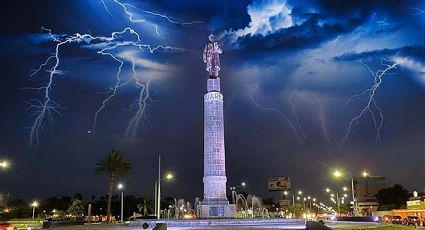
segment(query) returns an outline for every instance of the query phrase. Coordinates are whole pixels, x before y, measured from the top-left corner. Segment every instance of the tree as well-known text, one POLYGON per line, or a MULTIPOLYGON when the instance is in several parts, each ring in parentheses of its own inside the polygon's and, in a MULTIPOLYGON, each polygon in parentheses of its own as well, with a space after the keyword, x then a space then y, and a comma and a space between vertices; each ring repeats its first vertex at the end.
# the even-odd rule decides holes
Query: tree
POLYGON ((77 217, 78 218, 79 218, 84 215, 84 211, 85 211, 84 205, 82 201, 78 199, 73 199, 73 200, 67 211, 68 213, 77 217))
MULTIPOLYGON (((147 216, 149 213, 153 212, 153 203, 151 199, 146 199, 148 198, 144 199, 143 198, 142 202, 137 205, 137 207, 139 211, 143 216, 147 216)), ((167 208, 169 207, 167 206, 166 206, 167 208)))
POLYGON ((399 184, 397 184, 391 187, 379 190, 376 196, 377 199, 380 205, 380 210, 390 210, 399 208, 405 205, 409 197, 409 191, 399 184))
POLYGON ((123 155, 120 151, 116 150, 112 150, 111 152, 102 159, 98 161, 95 170, 96 175, 107 175, 108 179, 108 193, 107 212, 107 216, 109 222, 111 213, 111 200, 117 177, 122 176, 126 176, 130 175, 131 169, 131 164, 125 160, 123 155))

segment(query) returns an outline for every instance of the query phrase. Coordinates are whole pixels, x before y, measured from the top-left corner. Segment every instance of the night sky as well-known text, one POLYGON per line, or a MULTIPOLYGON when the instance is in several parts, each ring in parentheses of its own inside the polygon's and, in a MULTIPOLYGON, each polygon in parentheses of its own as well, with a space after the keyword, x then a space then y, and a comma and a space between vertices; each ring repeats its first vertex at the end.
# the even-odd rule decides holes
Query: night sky
POLYGON ((7 1, 1 6, 0 68, 0 158, 10 159, 13 165, 9 170, 0 172, 0 192, 9 192, 13 197, 40 198, 55 195, 70 195, 80 192, 86 196, 106 194, 106 177, 94 176, 94 164, 113 148, 121 150, 133 166, 132 176, 123 179, 127 193, 152 196, 157 167, 157 155, 161 153, 164 172, 174 172, 174 181, 163 185, 163 194, 192 200, 202 196, 203 158, 203 95, 206 91, 207 74, 202 58, 202 52, 209 33, 215 34, 223 49, 221 79, 224 98, 226 157, 228 186, 247 182, 247 191, 264 197, 272 195, 266 189, 268 176, 290 176, 295 189, 301 189, 310 194, 320 196, 326 186, 334 184, 329 172, 336 167, 345 171, 347 180, 367 168, 374 175, 386 176, 388 185, 400 183, 410 190, 425 191, 425 161, 425 3, 418 1, 345 1, 239 0, 215 1, 181 0, 177 1, 161 0, 147 2, 131 0, 78 0, 68 1, 47 0, 43 1, 7 1), (58 59, 54 58, 58 47, 58 59))

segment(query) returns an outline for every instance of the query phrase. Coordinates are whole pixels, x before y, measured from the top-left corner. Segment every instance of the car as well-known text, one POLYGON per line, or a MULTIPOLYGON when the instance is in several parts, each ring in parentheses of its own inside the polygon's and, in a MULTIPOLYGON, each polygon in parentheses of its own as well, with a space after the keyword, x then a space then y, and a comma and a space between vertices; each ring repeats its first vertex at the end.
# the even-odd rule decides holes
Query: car
POLYGON ((13 230, 15 229, 13 225, 9 223, 0 223, 0 230, 13 230))
POLYGON ((388 215, 384 215, 383 217, 383 221, 389 223, 387 222, 391 222, 392 218, 392 216, 388 215))
POLYGON ((419 217, 415 216, 409 216, 405 219, 404 224, 406 225, 419 226, 421 223, 421 221, 419 217))
POLYGON ((392 216, 391 219, 391 223, 394 224, 403 224, 403 218, 400 216, 392 216))

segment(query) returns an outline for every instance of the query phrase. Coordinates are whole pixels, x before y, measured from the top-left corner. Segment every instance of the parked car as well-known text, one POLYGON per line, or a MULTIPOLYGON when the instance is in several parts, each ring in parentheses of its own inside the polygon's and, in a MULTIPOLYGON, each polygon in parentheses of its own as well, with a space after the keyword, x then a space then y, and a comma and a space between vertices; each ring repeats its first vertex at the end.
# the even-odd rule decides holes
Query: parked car
POLYGON ((13 230, 15 229, 13 225, 9 223, 0 223, 0 230, 13 230))
POLYGON ((392 216, 391 219, 391 223, 394 224, 403 224, 403 218, 400 216, 392 216))
POLYGON ((404 224, 406 225, 419 226, 421 223, 421 221, 419 217, 415 216, 409 216, 405 219, 404 224))
POLYGON ((383 217, 383 221, 388 223, 392 221, 392 216, 390 215, 384 215, 383 217))

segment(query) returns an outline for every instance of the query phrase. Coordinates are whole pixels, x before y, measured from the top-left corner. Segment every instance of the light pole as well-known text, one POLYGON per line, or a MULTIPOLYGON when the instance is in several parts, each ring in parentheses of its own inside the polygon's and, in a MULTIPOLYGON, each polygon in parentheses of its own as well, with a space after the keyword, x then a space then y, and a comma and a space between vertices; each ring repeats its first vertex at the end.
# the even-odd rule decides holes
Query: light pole
POLYGON ((31 204, 32 208, 32 219, 35 219, 35 212, 37 205, 38 207, 38 203, 39 202, 35 201, 31 204))
POLYGON ((159 153, 158 158, 158 173, 157 190, 157 198, 156 211, 157 219, 160 219, 160 190, 161 174, 161 157, 159 153))
POLYGON ((173 174, 169 173, 163 178, 162 178, 155 182, 155 184, 157 187, 157 200, 156 209, 157 219, 160 219, 161 207, 160 209, 161 193, 160 187, 161 181, 166 180, 164 179, 171 180, 173 178, 173 174))
MULTIPOLYGON (((351 177, 351 196, 353 207, 353 215, 357 215, 356 214, 358 211, 358 204, 357 199, 355 195, 354 182, 354 177, 351 177)), ((342 171, 336 170, 333 172, 333 176, 337 179, 344 176, 342 171)), ((363 172, 361 174, 362 177, 367 178, 369 175, 370 174, 366 171, 368 170, 363 170, 363 172)), ((344 191, 346 191, 349 189, 346 187, 344 187, 344 191)), ((367 186, 367 182, 366 180, 366 184, 367 186)))
POLYGON ((123 223, 123 219, 124 205, 124 193, 123 189, 124 187, 122 183, 119 183, 117 187, 118 187, 118 190, 121 190, 121 214, 120 218, 121 216, 120 220, 121 224, 123 223))

